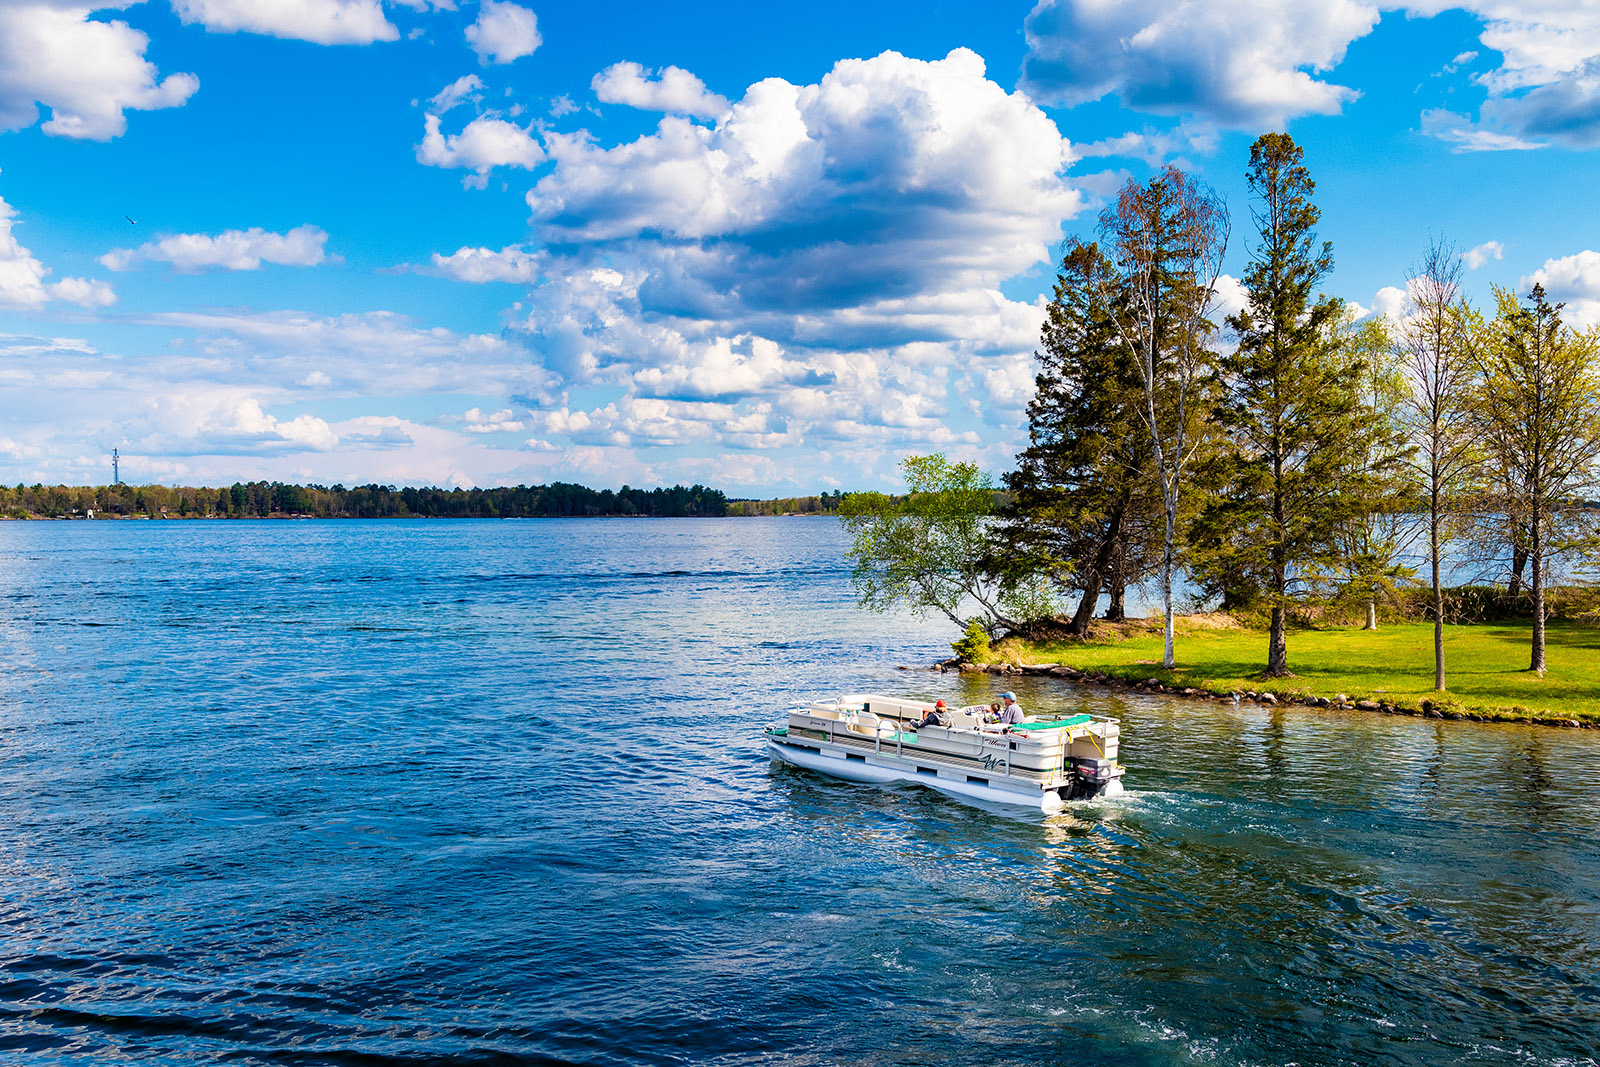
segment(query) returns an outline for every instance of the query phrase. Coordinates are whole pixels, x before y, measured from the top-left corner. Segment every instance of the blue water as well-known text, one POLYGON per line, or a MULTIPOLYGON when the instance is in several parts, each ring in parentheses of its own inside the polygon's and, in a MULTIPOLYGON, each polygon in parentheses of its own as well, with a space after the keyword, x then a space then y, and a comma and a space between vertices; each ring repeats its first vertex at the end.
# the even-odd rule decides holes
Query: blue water
POLYGON ((1600 734, 1117 698, 1054 680, 1014 685, 1031 708, 1120 713, 1131 796, 1049 817, 979 810, 919 787, 862 787, 768 764, 759 729, 791 701, 851 688, 987 699, 996 683, 893 669, 946 655, 947 625, 857 612, 834 522, 784 519, 360 523, 0 523, 0 1062, 230 1064, 942 1064, 1191 1063, 1596 1064, 1600 1012, 1600 734))

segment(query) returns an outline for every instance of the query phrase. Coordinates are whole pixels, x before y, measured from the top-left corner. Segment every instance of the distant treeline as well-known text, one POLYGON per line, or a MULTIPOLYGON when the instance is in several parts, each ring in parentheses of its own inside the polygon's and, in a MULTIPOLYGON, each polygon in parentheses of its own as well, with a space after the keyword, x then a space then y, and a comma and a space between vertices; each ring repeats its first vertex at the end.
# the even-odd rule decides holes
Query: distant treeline
POLYGON ((598 517, 602 516, 717 517, 729 513, 725 493, 701 485, 648 489, 597 490, 571 483, 479 489, 403 488, 374 484, 356 487, 305 485, 258 481, 220 488, 112 485, 95 487, 43 486, 0 487, 0 515, 12 518, 148 517, 153 518, 260 518, 269 517, 360 518, 435 517, 472 518, 598 517))
POLYGON ((765 500, 735 499, 727 502, 726 515, 733 516, 836 515, 843 495, 840 490, 815 496, 779 498, 765 500))

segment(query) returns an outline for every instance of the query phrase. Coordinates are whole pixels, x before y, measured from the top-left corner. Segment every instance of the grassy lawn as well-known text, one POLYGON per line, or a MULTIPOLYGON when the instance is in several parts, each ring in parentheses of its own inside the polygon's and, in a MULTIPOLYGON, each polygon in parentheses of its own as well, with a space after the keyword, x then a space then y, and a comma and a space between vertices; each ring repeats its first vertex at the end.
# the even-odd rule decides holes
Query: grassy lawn
POLYGON ((1154 677, 1166 684, 1214 691, 1270 691, 1280 695, 1367 698, 1414 710, 1423 699, 1451 702, 1457 710, 1508 719, 1553 718, 1600 722, 1600 629, 1553 620, 1547 626, 1547 670, 1543 678, 1527 670, 1531 647, 1531 622, 1491 623, 1445 627, 1446 695, 1433 692, 1433 624, 1390 624, 1375 632, 1340 628, 1290 630, 1287 639, 1289 665, 1296 677, 1270 680, 1259 677, 1266 658, 1267 633, 1239 628, 1189 627, 1180 618, 1175 646, 1177 669, 1161 671, 1162 637, 1159 630, 1094 642, 1010 646, 1023 662, 1054 662, 1134 680, 1154 677))

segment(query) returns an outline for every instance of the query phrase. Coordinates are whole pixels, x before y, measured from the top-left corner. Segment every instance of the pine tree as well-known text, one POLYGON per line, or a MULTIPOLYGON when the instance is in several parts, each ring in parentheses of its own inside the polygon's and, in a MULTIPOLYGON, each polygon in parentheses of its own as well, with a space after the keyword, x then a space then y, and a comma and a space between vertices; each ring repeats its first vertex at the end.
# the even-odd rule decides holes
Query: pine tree
POLYGON ((1247 306, 1227 321, 1239 344, 1222 362, 1228 396, 1218 411, 1218 424, 1232 437, 1234 450, 1227 468, 1227 491, 1203 519, 1217 548, 1210 565, 1243 575, 1255 585, 1271 610, 1266 676, 1290 675, 1286 644, 1287 617, 1317 556, 1328 551, 1331 533, 1348 515, 1346 442, 1359 432, 1361 361, 1337 340, 1341 303, 1316 294, 1317 286, 1333 267, 1331 243, 1318 243, 1315 228, 1321 213, 1311 200, 1315 187, 1298 146, 1286 133, 1267 133, 1253 144, 1246 178, 1254 197, 1252 215, 1259 237, 1243 280, 1247 306))
POLYGON ((1116 334, 1111 318, 1121 294, 1109 283, 1111 265, 1097 245, 1071 241, 1066 248, 1041 336, 1035 396, 1029 405, 1029 445, 1017 456, 1017 469, 1005 475, 1013 497, 996 528, 998 566, 1051 575, 1058 584, 1081 594, 1068 629, 1083 638, 1103 590, 1110 595, 1114 614, 1122 587, 1147 575, 1159 557, 1158 500, 1150 493, 1150 450, 1137 415, 1141 391, 1138 373, 1116 334))

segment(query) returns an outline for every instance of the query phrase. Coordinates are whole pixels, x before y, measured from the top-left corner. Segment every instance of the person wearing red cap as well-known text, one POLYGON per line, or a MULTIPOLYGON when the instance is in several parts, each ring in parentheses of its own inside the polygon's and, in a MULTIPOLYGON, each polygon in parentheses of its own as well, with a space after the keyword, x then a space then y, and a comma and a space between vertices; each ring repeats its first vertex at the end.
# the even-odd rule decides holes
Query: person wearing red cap
POLYGON ((917 729, 931 725, 947 727, 952 726, 952 720, 948 713, 946 701, 939 699, 921 721, 909 724, 911 729, 917 729))

